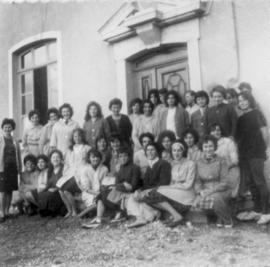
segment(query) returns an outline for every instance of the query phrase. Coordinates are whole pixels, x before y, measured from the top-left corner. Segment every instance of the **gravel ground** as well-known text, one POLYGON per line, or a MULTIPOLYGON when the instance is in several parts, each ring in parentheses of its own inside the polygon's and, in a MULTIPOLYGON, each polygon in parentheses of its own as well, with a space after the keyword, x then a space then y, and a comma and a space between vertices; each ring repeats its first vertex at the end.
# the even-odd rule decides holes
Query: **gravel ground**
POLYGON ((98 229, 85 230, 80 227, 81 221, 74 219, 65 220, 61 218, 48 219, 37 216, 29 217, 21 216, 17 218, 11 219, 0 225, 0 266, 55 266, 59 267, 68 266, 115 266, 119 267, 130 266, 186 266, 190 267, 195 266, 235 266, 270 267, 270 226, 262 228, 254 224, 238 224, 232 229, 218 229, 213 225, 196 225, 191 229, 183 226, 172 230, 167 228, 161 222, 156 222, 137 229, 126 229, 124 224, 110 226, 106 225, 98 229))

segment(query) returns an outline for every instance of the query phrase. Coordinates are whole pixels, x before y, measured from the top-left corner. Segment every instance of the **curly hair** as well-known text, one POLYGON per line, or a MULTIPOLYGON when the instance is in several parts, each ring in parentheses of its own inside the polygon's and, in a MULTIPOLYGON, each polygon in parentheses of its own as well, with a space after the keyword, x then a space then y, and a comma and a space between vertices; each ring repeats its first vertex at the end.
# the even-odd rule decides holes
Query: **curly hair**
POLYGON ((31 117, 35 115, 37 115, 40 119, 40 114, 38 110, 32 110, 28 113, 28 117, 30 121, 31 119, 31 117))
POLYGON ((188 146, 187 145, 183 139, 178 139, 174 141, 173 140, 172 146, 173 148, 173 145, 178 143, 181 144, 181 145, 183 148, 182 156, 185 158, 187 157, 188 150, 188 146))
POLYGON ((135 98, 131 100, 129 104, 129 114, 132 114, 132 108, 135 104, 139 104, 140 107, 139 110, 140 115, 142 112, 142 99, 138 98, 135 98))
POLYGON ((73 109, 72 106, 68 103, 64 103, 64 104, 60 106, 59 111, 60 117, 62 118, 63 117, 62 114, 62 110, 65 108, 69 109, 70 113, 70 119, 72 117, 74 112, 73 113, 73 109))
POLYGON ((119 105, 121 110, 122 107, 122 103, 123 104, 121 100, 118 98, 113 98, 109 103, 109 108, 111 111, 111 107, 114 105, 119 105))
POLYGON ((226 89, 221 85, 217 85, 214 87, 213 88, 211 92, 211 96, 213 97, 213 94, 216 92, 220 93, 223 97, 225 100, 226 98, 226 89))
POLYGON ((103 118, 102 108, 101 108, 100 104, 94 101, 92 101, 89 103, 88 104, 86 108, 86 111, 84 119, 86 122, 90 120, 91 119, 91 115, 89 114, 89 110, 91 106, 95 106, 97 110, 97 117, 99 118, 103 118))
POLYGON ((207 92, 203 90, 199 90, 201 91, 196 92, 195 101, 197 104, 197 99, 200 98, 204 98, 206 99, 206 103, 208 106, 209 102, 209 96, 207 92))
POLYGON ((180 96, 176 91, 172 90, 171 90, 166 94, 166 98, 165 102, 167 107, 168 105, 167 101, 169 96, 172 95, 175 99, 175 106, 178 106, 179 103, 182 104, 182 100, 180 96))
POLYGON ((69 147, 70 150, 73 151, 73 148, 75 144, 74 139, 74 134, 77 133, 79 134, 81 138, 82 144, 87 144, 85 136, 85 133, 83 129, 81 128, 77 128, 73 130, 71 137, 71 145, 69 147))
POLYGON ((189 134, 191 134, 193 136, 194 140, 194 144, 197 144, 199 141, 199 136, 198 132, 194 129, 193 128, 189 128, 185 130, 182 135, 182 139, 186 139, 184 138, 189 134))
POLYGON ((11 126, 14 131, 16 127, 16 124, 14 120, 13 119, 5 118, 4 118, 2 122, 1 127, 3 129, 5 125, 10 125, 11 126))

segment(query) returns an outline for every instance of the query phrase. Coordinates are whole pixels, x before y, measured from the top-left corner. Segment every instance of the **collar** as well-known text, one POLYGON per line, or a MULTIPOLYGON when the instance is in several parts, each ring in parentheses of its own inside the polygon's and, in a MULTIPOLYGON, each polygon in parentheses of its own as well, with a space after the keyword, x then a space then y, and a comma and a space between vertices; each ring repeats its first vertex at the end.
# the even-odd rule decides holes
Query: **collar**
POLYGON ((158 162, 159 160, 159 158, 157 157, 153 160, 148 160, 148 161, 150 168, 152 168, 154 164, 158 162))

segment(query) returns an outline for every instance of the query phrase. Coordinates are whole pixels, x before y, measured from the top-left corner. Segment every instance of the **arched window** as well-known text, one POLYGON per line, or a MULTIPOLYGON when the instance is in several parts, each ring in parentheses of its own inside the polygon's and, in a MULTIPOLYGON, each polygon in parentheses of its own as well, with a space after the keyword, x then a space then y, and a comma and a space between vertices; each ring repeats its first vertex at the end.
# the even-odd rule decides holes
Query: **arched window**
POLYGON ((58 107, 58 83, 57 78, 58 76, 56 40, 50 40, 41 42, 26 48, 17 55, 17 89, 17 93, 18 107, 17 109, 20 115, 21 129, 25 127, 27 122, 27 115, 30 110, 35 109, 39 111, 41 123, 46 123, 46 113, 48 108, 53 106, 58 107))

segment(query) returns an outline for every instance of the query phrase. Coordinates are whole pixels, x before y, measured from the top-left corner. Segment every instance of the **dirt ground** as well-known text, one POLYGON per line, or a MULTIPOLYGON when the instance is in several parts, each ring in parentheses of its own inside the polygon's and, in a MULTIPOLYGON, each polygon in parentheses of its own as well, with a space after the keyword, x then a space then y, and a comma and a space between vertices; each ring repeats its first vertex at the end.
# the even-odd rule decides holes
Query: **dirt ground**
POLYGON ((213 225, 195 225, 193 229, 181 226, 172 230, 167 228, 160 222, 156 222, 137 229, 126 229, 124 223, 112 226, 106 225, 98 229, 85 230, 80 227, 82 221, 75 219, 64 220, 63 218, 41 218, 37 216, 29 217, 22 216, 11 219, 0 225, 0 266, 52 266, 56 267, 71 266, 115 266, 119 267, 130 266, 198 266, 202 267, 223 266, 235 266, 270 267, 270 226, 263 228, 251 223, 239 224, 232 229, 218 229, 213 225))

